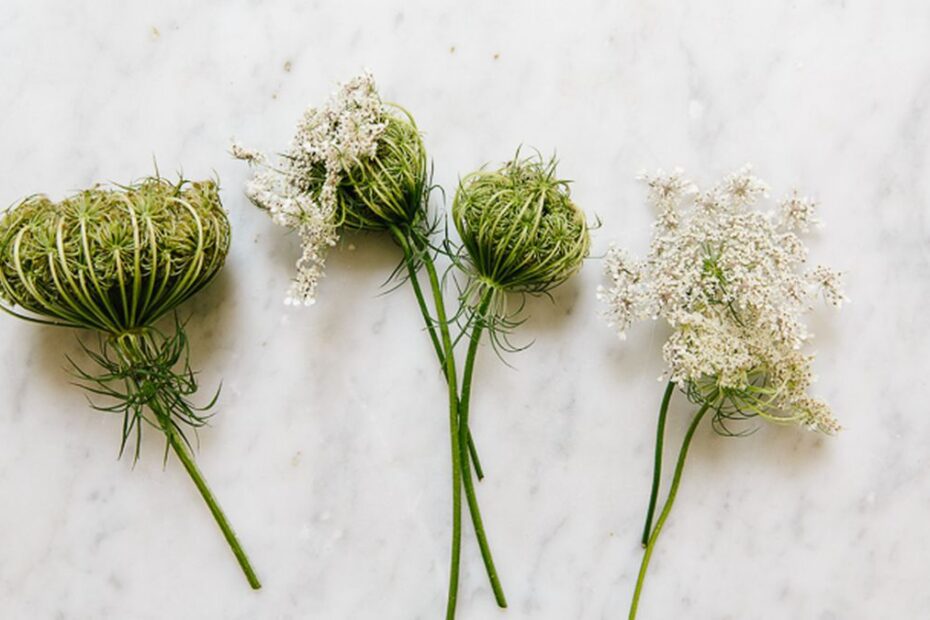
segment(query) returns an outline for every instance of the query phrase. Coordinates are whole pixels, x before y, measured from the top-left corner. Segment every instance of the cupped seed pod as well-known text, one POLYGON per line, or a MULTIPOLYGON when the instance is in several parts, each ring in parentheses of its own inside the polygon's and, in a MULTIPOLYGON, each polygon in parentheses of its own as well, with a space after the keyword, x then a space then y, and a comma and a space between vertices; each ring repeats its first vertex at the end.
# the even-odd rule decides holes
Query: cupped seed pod
POLYGON ((473 277, 479 284, 496 290, 537 294, 546 292, 564 281, 578 270, 589 251, 590 241, 588 227, 584 213, 571 199, 567 181, 556 177, 556 160, 545 161, 539 156, 522 159, 518 153, 515 158, 496 170, 479 170, 468 175, 461 180, 453 202, 452 217, 466 252, 465 262, 473 277))
POLYGON ((214 181, 173 183, 161 178, 149 178, 138 184, 120 188, 93 187, 56 203, 43 195, 29 197, 0 219, 0 296, 11 305, 60 324, 95 329, 116 335, 147 327, 208 284, 223 267, 230 243, 230 228, 214 181))

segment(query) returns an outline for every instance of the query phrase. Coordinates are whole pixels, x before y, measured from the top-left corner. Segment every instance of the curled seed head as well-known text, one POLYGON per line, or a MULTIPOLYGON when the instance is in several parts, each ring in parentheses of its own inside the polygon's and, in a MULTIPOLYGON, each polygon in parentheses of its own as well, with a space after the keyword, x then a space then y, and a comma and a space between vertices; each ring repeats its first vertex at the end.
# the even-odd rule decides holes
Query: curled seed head
POLYGON ((343 223, 349 227, 368 230, 380 230, 393 225, 413 224, 422 213, 423 197, 427 177, 426 152, 421 136, 411 115, 401 108, 391 109, 385 105, 384 129, 378 141, 375 155, 370 158, 361 158, 354 166, 348 167, 338 189, 343 223))
POLYGON ((212 180, 193 182, 181 179, 175 184, 159 177, 151 177, 131 186, 108 187, 96 186, 55 203, 44 195, 30 196, 4 214, 0 222, 0 298, 31 313, 55 320, 117 334, 150 325, 209 283, 224 264, 230 241, 230 227, 219 197, 217 184, 212 180))
POLYGON ((452 212, 454 222, 468 255, 467 260, 476 277, 490 286, 516 292, 543 293, 564 281, 578 270, 588 253, 590 242, 588 227, 584 213, 571 199, 567 181, 556 177, 556 159, 545 161, 539 156, 520 159, 520 154, 497 170, 479 170, 463 178, 454 198, 452 212))

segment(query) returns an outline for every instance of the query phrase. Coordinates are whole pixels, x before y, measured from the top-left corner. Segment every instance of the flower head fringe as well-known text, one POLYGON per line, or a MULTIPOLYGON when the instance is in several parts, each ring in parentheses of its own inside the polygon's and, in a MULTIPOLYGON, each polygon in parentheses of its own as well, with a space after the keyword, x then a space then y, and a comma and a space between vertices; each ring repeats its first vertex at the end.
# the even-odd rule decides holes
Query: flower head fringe
POLYGON ((384 107, 371 74, 366 72, 341 85, 322 108, 308 108, 299 124, 289 150, 279 158, 278 167, 269 166, 266 156, 238 145, 232 147, 233 155, 258 167, 246 188, 246 194, 255 205, 267 211, 276 223, 296 231, 301 239, 302 253, 297 263, 297 275, 287 295, 287 303, 310 305, 315 301, 316 288, 324 273, 327 250, 339 240, 338 229, 342 219, 338 194, 340 185, 348 173, 364 159, 374 157, 381 137, 387 125, 384 107))
POLYGON ((674 330, 662 349, 671 380, 684 386, 694 401, 713 404, 718 411, 717 427, 726 431, 726 421, 758 416, 775 421, 793 421, 830 434, 841 428, 826 405, 806 394, 813 381, 811 367, 813 356, 802 350, 810 336, 802 319, 816 293, 838 308, 846 298, 841 291, 839 273, 822 266, 805 272, 807 250, 799 235, 814 227, 814 201, 792 194, 774 208, 760 209, 756 205, 769 194, 767 186, 747 166, 705 191, 678 172, 641 176, 649 188, 649 201, 659 212, 650 253, 644 261, 634 260, 621 250, 612 247, 605 262, 609 285, 599 289, 599 298, 607 304, 606 318, 622 335, 636 320, 663 317, 674 330))

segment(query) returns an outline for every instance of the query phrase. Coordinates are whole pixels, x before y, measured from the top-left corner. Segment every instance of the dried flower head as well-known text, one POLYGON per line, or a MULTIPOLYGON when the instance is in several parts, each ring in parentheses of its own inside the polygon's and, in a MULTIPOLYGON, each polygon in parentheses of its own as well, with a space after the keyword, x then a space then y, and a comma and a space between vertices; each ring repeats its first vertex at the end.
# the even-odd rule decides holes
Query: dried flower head
POLYGON ((763 210, 755 206, 767 193, 767 186, 746 167, 704 192, 678 173, 643 177, 650 187, 649 200, 659 211, 651 250, 645 261, 636 261, 615 247, 607 254, 606 269, 610 285, 599 290, 599 298, 608 304, 607 319, 622 335, 636 320, 664 317, 674 330, 663 349, 671 380, 683 386, 695 401, 713 404, 717 429, 727 432, 726 421, 757 416, 780 422, 793 421, 830 434, 840 428, 827 406, 806 394, 812 382, 812 356, 802 350, 810 337, 803 320, 813 294, 819 292, 836 308, 846 299, 840 290, 840 273, 821 267, 804 272, 807 251, 799 235, 813 223, 813 202, 793 194, 777 206, 763 210))
POLYGON ((563 282, 578 270, 588 253, 590 242, 588 227, 584 213, 571 199, 567 181, 556 177, 556 159, 546 162, 540 156, 523 158, 518 154, 498 170, 477 170, 462 179, 453 201, 452 217, 467 254, 466 263, 473 276, 481 285, 504 291, 535 293, 543 293, 563 282))
POLYGON ((60 323, 118 334, 149 326, 209 283, 223 266, 229 248, 230 228, 214 181, 172 183, 162 178, 152 177, 130 186, 111 188, 96 186, 56 203, 43 195, 30 196, 5 214, 0 222, 0 296, 6 303, 60 323))
POLYGON ((246 194, 255 205, 267 211, 277 223, 296 231, 301 238, 302 254, 297 263, 297 276, 288 294, 287 303, 313 304, 328 249, 337 243, 341 226, 366 230, 380 230, 391 226, 411 223, 421 217, 427 172, 425 147, 412 117, 404 109, 383 103, 370 73, 365 72, 342 85, 322 108, 308 108, 299 124, 291 145, 276 168, 269 165, 265 156, 237 145, 231 150, 234 156, 259 167, 246 188, 246 194))

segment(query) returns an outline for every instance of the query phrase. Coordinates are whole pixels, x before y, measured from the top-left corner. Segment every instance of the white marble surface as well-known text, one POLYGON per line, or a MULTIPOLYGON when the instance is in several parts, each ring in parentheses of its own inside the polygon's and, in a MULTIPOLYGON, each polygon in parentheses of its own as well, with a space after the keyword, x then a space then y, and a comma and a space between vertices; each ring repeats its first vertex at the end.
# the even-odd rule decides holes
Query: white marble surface
MULTIPOLYGON (((651 215, 633 178, 638 169, 679 165, 707 180, 748 161, 779 190, 795 185, 820 198, 826 229, 814 243, 814 257, 847 270, 851 305, 836 317, 825 310, 815 317, 820 395, 831 401, 847 430, 834 440, 790 428, 765 428, 747 440, 720 438, 704 427, 694 445, 679 500, 652 565, 641 618, 818 619, 925 618, 930 608, 930 418, 926 414, 930 232, 930 9, 925 2, 698 2, 452 3, 322 2, 87 2, 7 0, 0 5, 0 204, 40 191, 56 196, 99 180, 126 180, 150 172, 153 155, 163 170, 220 176, 234 227, 234 249, 224 278, 188 306, 195 357, 207 386, 225 380, 220 412, 202 436, 199 460, 264 578, 264 590, 250 592, 192 485, 174 460, 162 469, 160 438, 150 432, 138 467, 116 459, 119 422, 91 411, 64 371, 63 352, 77 352, 73 333, 0 319, 0 619, 438 618, 444 607, 450 521, 448 448, 443 385, 409 290, 377 296, 399 254, 385 238, 357 237, 332 255, 317 307, 298 310, 281 305, 297 244, 242 197, 247 170, 225 154, 231 136, 270 151, 284 144, 300 111, 364 65, 373 68, 386 95, 415 112, 443 185, 484 162, 505 159, 522 142, 559 155, 579 202, 604 220, 594 239, 597 253, 614 240, 640 253, 647 248, 651 215)), ((663 332, 645 327, 621 344, 597 317, 601 265, 595 259, 549 303, 535 302, 520 337, 537 342, 505 367, 485 349, 479 359, 473 426, 489 476, 479 491, 511 609, 495 609, 468 524, 459 618, 594 619, 624 617, 640 557, 638 539, 648 488, 663 332)), ((669 423, 674 443, 683 432, 686 410, 679 402, 669 423)))

